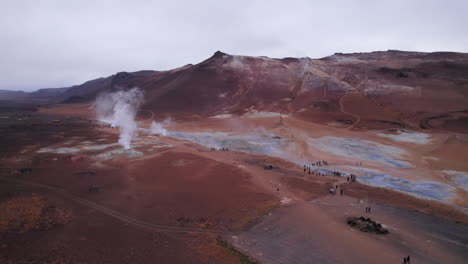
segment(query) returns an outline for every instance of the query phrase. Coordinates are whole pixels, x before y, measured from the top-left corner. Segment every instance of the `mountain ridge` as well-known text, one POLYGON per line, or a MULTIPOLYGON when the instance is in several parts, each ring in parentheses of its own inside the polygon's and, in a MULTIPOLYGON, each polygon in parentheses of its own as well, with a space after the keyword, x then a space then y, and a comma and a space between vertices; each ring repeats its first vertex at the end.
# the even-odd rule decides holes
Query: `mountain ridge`
MULTIPOLYGON (((113 75, 88 81, 80 85, 55 89, 44 89, 30 93, 12 92, 19 100, 40 103, 75 103, 92 101, 101 92, 138 87, 145 92, 145 102, 142 107, 155 113, 162 114, 189 113, 200 116, 211 116, 223 114, 235 114, 242 115, 253 111, 270 112, 294 115, 316 122, 354 123, 357 116, 362 116, 359 126, 378 127, 381 122, 400 124, 396 127, 414 126, 428 118, 442 122, 443 118, 434 118, 448 113, 463 112, 468 108, 468 54, 452 52, 411 52, 390 50, 365 53, 337 53, 320 59, 302 58, 276 58, 233 55, 218 51, 204 61, 165 71, 148 70, 133 72, 120 72, 113 75)), ((465 117, 456 118, 450 113, 447 122, 466 123, 465 117)))

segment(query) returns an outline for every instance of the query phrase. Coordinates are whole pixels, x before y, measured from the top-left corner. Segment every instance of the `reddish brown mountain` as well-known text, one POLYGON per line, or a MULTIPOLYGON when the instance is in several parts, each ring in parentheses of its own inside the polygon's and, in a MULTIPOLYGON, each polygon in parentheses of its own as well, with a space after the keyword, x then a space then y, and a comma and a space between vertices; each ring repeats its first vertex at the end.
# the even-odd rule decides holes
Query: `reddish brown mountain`
POLYGON ((344 124, 357 123, 356 127, 378 128, 389 127, 419 127, 426 128, 437 127, 466 133, 468 120, 468 54, 463 53, 443 52, 428 53, 395 51, 384 52, 337 54, 321 59, 296 58, 273 59, 265 57, 233 56, 218 51, 210 58, 196 65, 189 65, 169 71, 143 71, 130 73, 124 72, 105 78, 96 79, 74 87, 64 88, 58 94, 49 97, 56 101, 73 103, 93 100, 99 92, 137 86, 145 91, 145 103, 142 108, 160 114, 169 113, 173 114, 184 113, 202 116, 209 116, 228 113, 241 114, 254 110, 294 115, 311 121, 344 124))

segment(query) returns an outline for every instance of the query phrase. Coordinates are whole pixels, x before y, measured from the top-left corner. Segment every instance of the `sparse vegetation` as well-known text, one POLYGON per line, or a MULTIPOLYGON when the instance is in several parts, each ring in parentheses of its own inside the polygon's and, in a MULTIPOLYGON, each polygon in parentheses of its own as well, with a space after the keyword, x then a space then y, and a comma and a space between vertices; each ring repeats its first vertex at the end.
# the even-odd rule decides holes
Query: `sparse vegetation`
POLYGON ((256 212, 252 214, 247 218, 242 221, 242 223, 234 227, 235 230, 244 229, 253 224, 259 219, 263 216, 268 214, 275 209, 280 207, 280 203, 278 202, 275 202, 268 204, 258 209, 257 210, 256 212))
POLYGON ((50 205, 46 199, 36 194, 29 196, 14 197, 0 203, 0 232, 23 233, 33 229, 44 230, 48 230, 54 226, 67 223, 71 218, 71 214, 66 210, 50 205))
POLYGON ((275 209, 280 207, 280 204, 278 203, 274 203, 272 204, 271 204, 263 208, 258 211, 258 217, 260 217, 268 214, 275 209))
POLYGON ((231 254, 239 257, 239 262, 242 264, 254 264, 258 263, 257 261, 244 254, 233 247, 226 241, 219 237, 217 237, 216 240, 216 244, 228 250, 230 253, 231 254))

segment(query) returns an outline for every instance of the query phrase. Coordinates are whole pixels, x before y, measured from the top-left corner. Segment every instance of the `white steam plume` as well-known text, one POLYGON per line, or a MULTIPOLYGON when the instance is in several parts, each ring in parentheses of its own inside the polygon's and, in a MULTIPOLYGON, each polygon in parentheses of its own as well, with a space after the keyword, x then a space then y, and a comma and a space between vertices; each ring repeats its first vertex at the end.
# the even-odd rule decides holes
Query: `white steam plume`
POLYGON ((136 87, 126 91, 122 90, 110 93, 104 93, 97 97, 96 102, 96 109, 97 119, 106 123, 110 123, 112 127, 119 127, 120 131, 119 143, 126 149, 131 149, 131 141, 137 130, 137 125, 135 118, 137 111, 143 100, 143 92, 138 88, 136 87))
POLYGON ((166 136, 168 133, 167 129, 164 128, 165 122, 161 123, 153 121, 152 121, 151 125, 149 129, 149 132, 152 134, 157 134, 162 136, 166 136))
POLYGON ((166 136, 171 133, 165 128, 167 127, 172 123, 172 119, 171 117, 167 117, 163 122, 159 122, 153 121, 152 122, 149 129, 148 130, 149 133, 153 134, 157 134, 162 136, 166 136))

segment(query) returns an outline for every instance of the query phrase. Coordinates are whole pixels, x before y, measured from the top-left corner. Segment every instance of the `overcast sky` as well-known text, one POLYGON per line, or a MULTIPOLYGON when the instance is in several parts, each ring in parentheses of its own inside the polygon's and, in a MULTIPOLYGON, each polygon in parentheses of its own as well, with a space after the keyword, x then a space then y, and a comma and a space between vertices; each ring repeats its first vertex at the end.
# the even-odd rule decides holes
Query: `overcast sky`
POLYGON ((0 89, 19 90, 35 90, 39 88, 62 87, 80 84, 88 80, 108 76, 120 71, 155 70, 164 70, 202 61, 218 50, 231 54, 277 57, 304 57, 319 58, 338 52, 362 52, 393 49, 420 51, 451 51, 468 52, 468 0, 454 0, 404 0, 380 1, 376 0, 320 1, 305 0, 259 1, 246 0, 220 1, 178 1, 174 0, 156 1, 130 0, 125 1, 73 0, 0 0, 0 89))

